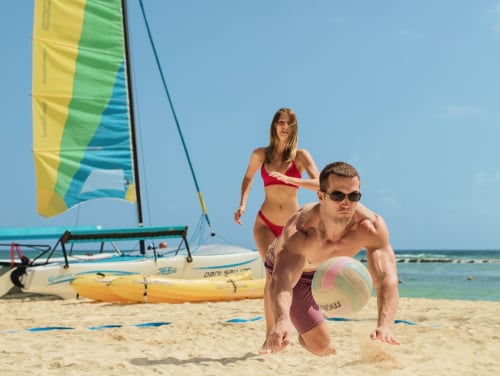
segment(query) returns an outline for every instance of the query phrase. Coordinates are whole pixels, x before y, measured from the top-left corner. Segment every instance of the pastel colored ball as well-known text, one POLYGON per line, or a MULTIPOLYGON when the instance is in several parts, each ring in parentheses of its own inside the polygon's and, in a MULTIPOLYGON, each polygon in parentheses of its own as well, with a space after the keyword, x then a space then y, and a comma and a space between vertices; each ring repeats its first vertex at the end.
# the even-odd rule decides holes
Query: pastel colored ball
POLYGON ((350 257, 344 256, 340 256, 331 258, 321 263, 314 275, 311 286, 313 298, 323 311, 327 317, 343 317, 353 315, 362 309, 367 303, 371 295, 373 287, 372 281, 369 273, 366 267, 359 261, 350 257))

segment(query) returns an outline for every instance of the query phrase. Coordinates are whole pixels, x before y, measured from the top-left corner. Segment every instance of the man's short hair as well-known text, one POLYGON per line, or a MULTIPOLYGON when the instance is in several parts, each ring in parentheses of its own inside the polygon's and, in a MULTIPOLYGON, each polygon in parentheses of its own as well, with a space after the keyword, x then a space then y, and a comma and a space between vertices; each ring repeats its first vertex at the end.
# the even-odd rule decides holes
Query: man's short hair
POLYGON ((351 178, 356 177, 360 178, 357 170, 351 165, 345 162, 332 162, 324 167, 320 174, 319 180, 320 182, 320 190, 325 191, 328 189, 328 176, 332 174, 337 176, 351 178))

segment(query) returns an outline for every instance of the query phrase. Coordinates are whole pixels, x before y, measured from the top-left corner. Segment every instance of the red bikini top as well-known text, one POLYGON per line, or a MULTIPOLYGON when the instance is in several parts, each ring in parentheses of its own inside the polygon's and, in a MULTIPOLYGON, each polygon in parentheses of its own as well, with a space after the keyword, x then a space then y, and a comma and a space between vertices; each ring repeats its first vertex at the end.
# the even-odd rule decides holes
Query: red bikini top
MULTIPOLYGON (((269 175, 269 174, 262 163, 261 170, 261 174, 264 185, 264 187, 271 185, 285 185, 293 187, 298 189, 299 187, 296 185, 283 182, 274 177, 269 175)), ((301 174, 295 164, 293 160, 290 166, 284 174, 285 175, 290 177, 301 178, 301 174)))

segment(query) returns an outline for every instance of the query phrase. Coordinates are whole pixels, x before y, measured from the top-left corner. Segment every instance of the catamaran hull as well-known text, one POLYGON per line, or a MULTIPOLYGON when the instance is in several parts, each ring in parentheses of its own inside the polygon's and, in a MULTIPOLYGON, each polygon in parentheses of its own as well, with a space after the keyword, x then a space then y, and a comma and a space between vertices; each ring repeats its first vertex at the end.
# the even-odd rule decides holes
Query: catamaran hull
MULTIPOLYGON (((13 280, 20 280, 22 275, 24 274, 23 269, 34 266, 23 266, 20 259, 14 259, 16 267, 11 267, 11 259, 0 259, 0 298, 9 293, 12 288, 16 287, 13 280)), ((99 253, 101 254, 92 255, 68 256, 68 262, 72 263, 88 261, 97 261, 111 258, 116 256, 116 254, 110 253, 99 253)), ((64 257, 55 257, 50 260, 50 263, 63 264, 65 261, 64 257)), ((46 265, 48 261, 42 260, 37 260, 33 262, 35 266, 46 265)), ((22 287, 18 285, 17 287, 22 287)))
POLYGON ((24 285, 23 292, 55 295, 63 299, 69 299, 78 298, 77 294, 70 284, 77 277, 90 274, 101 273, 108 275, 117 275, 122 276, 136 274, 154 274, 166 276, 170 278, 193 279, 201 279, 249 270, 254 278, 264 278, 264 271, 263 264, 258 252, 250 251, 249 252, 219 255, 196 255, 189 263, 186 256, 160 257, 156 259, 148 257, 123 257, 117 256, 105 261, 72 263, 67 267, 63 264, 51 264, 27 268, 25 273, 20 278, 20 282, 24 285))

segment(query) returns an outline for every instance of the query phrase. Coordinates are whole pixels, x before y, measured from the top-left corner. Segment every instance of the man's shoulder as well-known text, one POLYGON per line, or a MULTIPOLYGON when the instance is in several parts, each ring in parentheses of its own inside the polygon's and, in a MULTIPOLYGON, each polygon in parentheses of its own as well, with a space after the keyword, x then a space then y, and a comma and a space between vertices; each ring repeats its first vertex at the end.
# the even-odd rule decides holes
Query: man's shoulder
POLYGON ((316 208, 318 207, 318 203, 309 203, 302 206, 296 211, 291 215, 284 229, 291 228, 301 231, 303 231, 308 227, 309 227, 314 219, 317 212, 316 208))
POLYGON ((312 203, 305 204, 298 209, 296 213, 299 216, 303 218, 310 218, 314 216, 317 212, 317 208, 319 208, 319 203, 315 202, 310 202, 312 203))
POLYGON ((311 244, 311 236, 316 233, 319 219, 318 208, 317 203, 311 203, 303 206, 291 216, 283 232, 282 237, 285 244, 289 247, 295 248, 295 252, 302 253, 306 252, 311 244))
POLYGON ((310 228, 315 226, 317 219, 319 216, 319 203, 310 203, 302 206, 295 214, 295 221, 297 230, 304 232, 307 232, 310 228))
POLYGON ((363 240, 365 248, 378 248, 389 242, 389 236, 388 229, 384 220, 381 216, 375 213, 370 211, 366 216, 361 215, 359 219, 356 232, 363 240))
POLYGON ((367 207, 360 203, 359 202, 357 209, 356 208, 356 213, 361 219, 362 220, 376 221, 380 216, 367 207))

